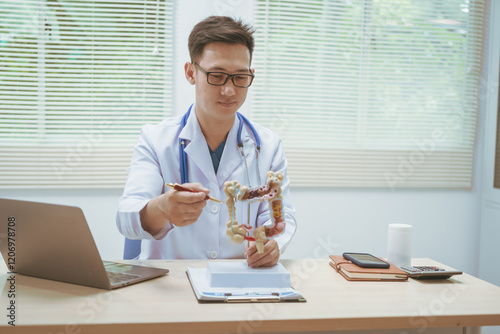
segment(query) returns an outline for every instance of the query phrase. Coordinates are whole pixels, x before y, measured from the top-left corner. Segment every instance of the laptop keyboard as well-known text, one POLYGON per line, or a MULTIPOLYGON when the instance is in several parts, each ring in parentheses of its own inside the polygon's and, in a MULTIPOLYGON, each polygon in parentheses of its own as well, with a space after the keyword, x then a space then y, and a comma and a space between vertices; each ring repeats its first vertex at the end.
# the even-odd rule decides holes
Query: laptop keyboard
POLYGON ((140 275, 131 274, 114 272, 107 271, 108 276, 112 285, 114 284, 118 284, 124 282, 130 281, 135 279, 141 277, 140 275))

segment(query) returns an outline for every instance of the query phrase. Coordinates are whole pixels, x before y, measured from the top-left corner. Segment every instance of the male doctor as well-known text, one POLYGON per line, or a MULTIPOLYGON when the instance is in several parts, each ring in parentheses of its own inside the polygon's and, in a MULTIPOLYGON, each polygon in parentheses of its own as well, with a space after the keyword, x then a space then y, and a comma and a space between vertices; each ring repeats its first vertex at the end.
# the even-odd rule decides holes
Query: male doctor
MULTIPOLYGON (((257 156, 255 139, 250 129, 244 124, 241 136, 247 163, 237 145, 237 136, 239 121, 236 113, 245 100, 248 90, 254 79, 254 69, 250 68, 254 43, 251 27, 229 17, 213 16, 198 23, 191 32, 188 43, 191 61, 184 65, 186 80, 195 87, 196 97, 185 126, 181 126, 182 115, 162 122, 156 125, 144 125, 134 151, 123 195, 119 202, 117 224, 119 231, 126 237, 132 239, 143 239, 139 259, 195 259, 246 258, 249 267, 274 266, 296 231, 295 212, 290 200, 289 183, 286 171, 287 163, 281 141, 274 132, 253 123, 261 139, 261 151, 257 156), (258 254, 255 244, 234 244, 226 234, 228 211, 226 205, 205 200, 207 194, 225 202, 224 182, 235 180, 246 186, 249 178, 251 188, 259 185, 258 171, 261 179, 265 183, 267 171, 280 171, 284 176, 282 184, 283 208, 286 225, 285 231, 273 239, 266 239, 263 253, 258 254), (187 154, 189 182, 183 185, 199 191, 195 193, 169 189, 165 183, 181 183, 179 138, 186 142, 185 153, 187 154)), ((249 211, 246 203, 238 202, 236 206, 236 219, 239 224, 248 223, 252 226, 259 226, 270 221, 270 213, 267 202, 251 203, 249 211)))

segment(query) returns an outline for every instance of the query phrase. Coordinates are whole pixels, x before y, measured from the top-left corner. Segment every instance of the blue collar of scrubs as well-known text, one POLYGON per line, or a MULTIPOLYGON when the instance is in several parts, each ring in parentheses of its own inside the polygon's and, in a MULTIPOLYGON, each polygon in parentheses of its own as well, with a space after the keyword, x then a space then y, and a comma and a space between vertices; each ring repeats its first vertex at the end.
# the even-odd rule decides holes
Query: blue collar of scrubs
POLYGON ((218 169, 222 155, 225 145, 226 141, 224 141, 214 150, 216 151, 212 151, 210 147, 207 145, 209 149, 210 154, 212 161, 212 162, 214 169, 216 175, 218 170, 218 169))
MULTIPOLYGON (((261 147, 260 138, 255 129, 249 120, 241 114, 237 112, 236 114, 240 122, 237 134, 237 140, 238 146, 242 151, 243 158, 245 156, 243 153, 243 145, 241 135, 243 124, 246 124, 253 134, 255 139, 256 145, 256 151, 260 153, 260 145, 261 147)), ((187 160, 187 155, 185 152, 186 143, 184 139, 179 138, 179 149, 180 161, 181 183, 189 183, 188 165, 187 160)), ((189 108, 185 115, 181 118, 180 130, 182 131, 186 124, 193 106, 193 103, 189 108)), ((258 160, 257 162, 257 169, 258 167, 258 160)), ((248 167, 247 169, 247 175, 248 173, 248 167)))

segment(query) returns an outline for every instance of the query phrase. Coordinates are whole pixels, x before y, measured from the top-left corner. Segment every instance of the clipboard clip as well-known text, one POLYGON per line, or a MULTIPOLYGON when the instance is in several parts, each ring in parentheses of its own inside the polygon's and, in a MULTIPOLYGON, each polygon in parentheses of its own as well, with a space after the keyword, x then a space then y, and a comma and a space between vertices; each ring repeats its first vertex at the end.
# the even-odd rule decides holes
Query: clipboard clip
POLYGON ((280 302, 281 300, 280 295, 279 293, 263 294, 259 293, 255 293, 235 294, 228 293, 224 295, 226 296, 225 302, 237 302, 239 303, 244 302, 280 302))

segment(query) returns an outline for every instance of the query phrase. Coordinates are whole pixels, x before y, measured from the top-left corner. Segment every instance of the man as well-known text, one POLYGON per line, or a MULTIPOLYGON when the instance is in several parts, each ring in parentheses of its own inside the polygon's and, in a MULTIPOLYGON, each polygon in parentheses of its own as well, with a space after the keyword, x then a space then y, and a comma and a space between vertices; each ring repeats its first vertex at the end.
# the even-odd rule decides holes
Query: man
MULTIPOLYGON (((246 162, 237 144, 240 118, 235 115, 245 100, 254 75, 251 63, 254 44, 252 28, 228 17, 212 16, 198 23, 191 32, 188 43, 191 60, 184 65, 186 80, 195 87, 196 98, 183 127, 183 116, 168 119, 157 125, 146 125, 142 129, 140 138, 134 152, 124 193, 120 200, 117 216, 117 225, 121 233, 131 239, 143 239, 140 259, 246 258, 249 267, 274 266, 295 232, 296 226, 289 190, 289 181, 286 175, 287 162, 280 139, 271 131, 254 124, 261 141, 260 153, 256 153, 256 139, 247 125, 242 127, 241 135, 246 162), (259 185, 259 179, 264 182, 267 171, 279 171, 284 175, 282 190, 286 230, 276 238, 266 240, 263 253, 259 253, 252 242, 246 250, 244 245, 233 244, 226 234, 228 211, 225 205, 206 201, 206 194, 225 201, 224 182, 236 180, 243 185, 254 187, 259 185), (187 159, 187 169, 190 180, 184 185, 199 192, 176 191, 166 187, 164 183, 181 183, 179 140, 184 142, 187 159)), ((251 205, 249 211, 246 203, 238 203, 236 207, 236 217, 240 224, 248 222, 255 227, 270 221, 270 212, 266 201, 251 205)))

